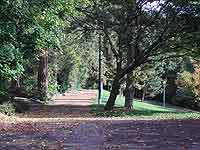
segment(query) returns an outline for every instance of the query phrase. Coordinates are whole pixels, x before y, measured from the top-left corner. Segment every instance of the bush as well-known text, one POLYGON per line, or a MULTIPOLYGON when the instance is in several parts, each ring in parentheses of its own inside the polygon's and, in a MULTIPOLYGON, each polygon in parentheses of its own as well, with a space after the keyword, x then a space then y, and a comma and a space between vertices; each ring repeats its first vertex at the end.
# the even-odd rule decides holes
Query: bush
POLYGON ((200 80, 198 80, 197 75, 198 77, 197 72, 199 70, 195 69, 194 73, 192 73, 185 71, 181 74, 179 79, 178 82, 179 87, 177 91, 176 98, 173 102, 177 105, 194 109, 199 110, 200 110, 200 92, 199 90, 200 80))
POLYGON ((4 103, 0 105, 0 112, 4 114, 9 115, 9 116, 15 114, 15 109, 14 105, 10 102, 4 102, 4 103))
POLYGON ((48 91, 47 101, 53 100, 52 99, 52 97, 58 93, 59 85, 57 83, 56 77, 50 74, 49 76, 48 91))
POLYGON ((174 99, 173 104, 184 107, 195 109, 196 107, 197 106, 195 102, 195 98, 194 94, 191 89, 187 88, 179 88, 177 91, 175 101, 174 99))

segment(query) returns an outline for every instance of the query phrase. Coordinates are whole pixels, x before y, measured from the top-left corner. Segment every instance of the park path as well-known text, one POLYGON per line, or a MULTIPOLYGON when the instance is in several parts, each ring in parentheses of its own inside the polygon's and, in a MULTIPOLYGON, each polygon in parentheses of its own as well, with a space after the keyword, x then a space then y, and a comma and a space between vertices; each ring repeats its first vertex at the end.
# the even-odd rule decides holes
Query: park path
POLYGON ((144 120, 131 121, 123 120, 97 120, 99 121, 77 122, 48 122, 44 123, 40 122, 34 123, 15 124, 3 130, 0 130, 0 149, 5 150, 75 150, 200 150, 200 134, 199 130, 200 120, 194 121, 191 120, 187 121, 167 120, 169 121, 159 120, 160 121, 144 120))
POLYGON ((199 130, 200 124, 200 120, 125 120, 113 118, 108 119, 102 118, 94 118, 90 120, 86 120, 72 119, 78 117, 90 117, 89 110, 90 105, 93 103, 93 99, 96 95, 96 91, 73 91, 55 97, 55 103, 43 106, 39 105, 36 105, 32 108, 30 113, 27 113, 17 116, 22 118, 27 117, 28 121, 13 123, 15 124, 9 124, 0 122, 0 150, 75 150, 200 150, 200 134, 199 130), (69 117, 65 120, 50 120, 51 117, 69 117), (32 119, 37 117, 43 119, 39 121, 30 121, 32 119), (44 118, 49 118, 44 121, 44 118))
POLYGON ((90 106, 93 104, 97 94, 97 91, 95 90, 82 90, 80 91, 70 91, 66 92, 63 94, 58 95, 54 97, 54 101, 50 104, 43 105, 37 104, 31 106, 30 111, 25 113, 19 114, 18 113, 18 117, 23 118, 68 118, 72 117, 75 118, 88 117, 92 114, 89 113, 90 109, 90 106))
POLYGON ((59 95, 54 98, 54 102, 53 105, 62 105, 79 106, 89 106, 93 103, 95 102, 93 101, 96 97, 97 91, 95 90, 82 90, 80 91, 70 91, 63 94, 59 95))

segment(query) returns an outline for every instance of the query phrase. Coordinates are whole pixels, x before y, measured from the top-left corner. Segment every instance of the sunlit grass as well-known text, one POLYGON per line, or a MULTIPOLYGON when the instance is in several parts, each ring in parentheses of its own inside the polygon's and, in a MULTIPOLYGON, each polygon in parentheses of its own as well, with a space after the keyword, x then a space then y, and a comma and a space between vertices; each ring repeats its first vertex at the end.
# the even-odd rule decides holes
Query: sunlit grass
POLYGON ((91 112, 93 114, 96 116, 101 117, 121 117, 137 119, 200 119, 200 112, 190 111, 189 110, 187 111, 183 109, 179 108, 165 107, 158 105, 145 102, 137 101, 139 100, 134 100, 133 106, 133 110, 129 112, 125 111, 123 107, 124 105, 124 101, 125 101, 123 96, 118 96, 115 105, 115 109, 112 111, 104 111, 104 106, 106 103, 110 93, 107 91, 103 91, 101 99, 101 105, 94 104, 92 107, 91 112))

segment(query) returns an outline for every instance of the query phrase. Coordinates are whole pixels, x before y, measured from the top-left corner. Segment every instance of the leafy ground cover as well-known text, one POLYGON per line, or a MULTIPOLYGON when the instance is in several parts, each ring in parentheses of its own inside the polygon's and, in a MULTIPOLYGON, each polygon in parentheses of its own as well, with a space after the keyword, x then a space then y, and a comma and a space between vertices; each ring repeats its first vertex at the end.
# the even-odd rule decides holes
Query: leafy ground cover
POLYGON ((200 120, 186 120, 182 121, 178 120, 133 120, 98 120, 100 121, 76 122, 61 122, 59 123, 55 122, 27 123, 23 123, 13 124, 4 130, 0 130, 0 149, 4 150, 20 150, 24 149, 53 150, 121 150, 140 150, 142 149, 149 150, 200 150, 200 140, 199 142, 200 135, 197 131, 200 124, 200 120))
POLYGON ((101 105, 93 104, 91 108, 91 113, 99 117, 122 117, 134 119, 200 119, 200 112, 198 112, 190 110, 186 110, 183 108, 179 108, 169 107, 171 106, 164 107, 159 105, 153 104, 146 102, 142 102, 138 100, 134 100, 133 106, 133 110, 129 112, 123 110, 125 109, 123 108, 124 102, 124 97, 120 96, 119 95, 115 104, 115 109, 112 111, 104 111, 104 105, 106 104, 109 94, 109 92, 107 91, 103 91, 101 99, 101 105))
MULTIPOLYGON (((19 117, 16 113, 16 118, 12 118, 2 114, 0 114, 0 149, 18 150, 25 149, 40 149, 45 150, 64 149, 69 150, 73 149, 90 150, 112 150, 143 149, 153 150, 162 148, 162 150, 184 149, 199 150, 200 148, 200 135, 197 131, 200 124, 200 120, 171 120, 173 119, 165 120, 152 120, 154 115, 155 119, 159 114, 176 113, 190 113, 179 109, 175 109, 170 107, 164 108, 160 106, 135 101, 134 106, 134 111, 129 114, 123 114, 120 111, 123 104, 123 98, 118 97, 117 108, 112 112, 107 112, 107 116, 102 114, 97 117, 97 107, 100 114, 103 109, 103 105, 98 107, 92 105, 93 112, 87 112, 91 109, 87 99, 96 96, 95 91, 83 91, 85 92, 67 93, 62 96, 58 96, 53 105, 38 106, 30 107, 33 109, 27 114, 23 114, 19 117), (84 115, 88 113, 89 117, 84 115), (113 117, 115 115, 121 117, 113 117), (142 116, 145 120, 141 120, 142 116), (83 99, 77 99, 78 97, 83 99), (111 117, 106 117, 110 115, 111 117)), ((102 98, 104 104, 109 93, 105 91, 102 98)), ((188 119, 192 117, 184 117, 188 119)))

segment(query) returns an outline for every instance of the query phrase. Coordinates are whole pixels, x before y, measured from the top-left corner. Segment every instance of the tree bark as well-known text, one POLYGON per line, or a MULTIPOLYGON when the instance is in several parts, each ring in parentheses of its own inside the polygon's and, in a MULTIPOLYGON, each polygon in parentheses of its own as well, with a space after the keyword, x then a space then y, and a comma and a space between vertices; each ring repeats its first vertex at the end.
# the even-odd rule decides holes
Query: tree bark
POLYGON ((133 73, 132 72, 128 74, 126 80, 126 88, 125 92, 126 90, 125 95, 125 107, 127 110, 131 110, 133 107, 133 102, 134 94, 133 79, 132 80, 133 77, 133 73))
POLYGON ((38 76, 38 89, 39 97, 41 100, 45 100, 47 99, 48 89, 48 51, 47 49, 43 49, 41 54, 39 58, 38 76))
POLYGON ((105 106, 104 110, 109 111, 113 109, 117 96, 119 93, 120 85, 119 78, 116 76, 113 81, 111 92, 108 100, 105 106))

